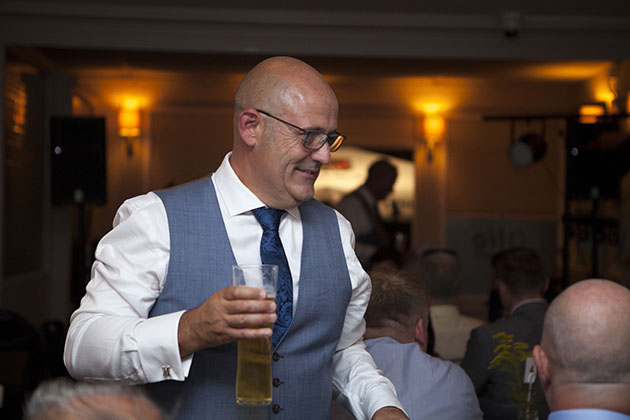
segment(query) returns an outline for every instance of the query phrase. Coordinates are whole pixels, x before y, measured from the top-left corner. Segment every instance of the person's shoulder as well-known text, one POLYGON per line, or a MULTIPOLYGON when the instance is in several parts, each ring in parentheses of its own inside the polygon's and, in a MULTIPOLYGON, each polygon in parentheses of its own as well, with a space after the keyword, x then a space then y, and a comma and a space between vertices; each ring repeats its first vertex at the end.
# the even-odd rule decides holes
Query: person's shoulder
POLYGON ((432 365, 438 368, 444 372, 443 375, 445 377, 450 381, 456 383, 460 383, 466 386, 470 384, 472 386, 469 376, 461 366, 453 362, 447 360, 443 360, 437 357, 429 356, 431 359, 432 365))
POLYGON ((113 225, 116 226, 133 216, 146 212, 151 213, 162 213, 164 208, 161 199, 153 192, 148 192, 148 193, 130 198, 125 200, 118 209, 115 216, 113 225))
POLYGON ((164 197, 172 195, 187 193, 191 193, 196 194, 200 190, 205 190, 211 185, 212 181, 210 176, 206 174, 206 176, 199 178, 191 180, 187 182, 175 185, 168 185, 164 188, 153 191, 160 197, 164 197))
POLYGON ((440 380, 454 391, 462 392, 465 394, 470 393, 474 395, 474 386, 469 376, 461 366, 453 362, 435 357, 427 354, 426 357, 429 358, 428 363, 430 363, 432 375, 435 380, 440 380))
POLYGON ((384 336, 382 337, 378 337, 366 339, 364 341, 366 345, 367 350, 370 351, 374 349, 390 349, 397 348, 403 345, 390 337, 384 336))
POLYGON ((359 190, 355 190, 348 193, 341 198, 335 207, 343 209, 344 207, 356 205, 359 201, 360 199, 359 194, 359 190))
POLYGON ((475 335, 478 339, 486 341, 495 340, 494 336, 500 333, 512 334, 521 329, 524 322, 521 318, 513 316, 509 316, 484 325, 483 325, 472 330, 471 337, 475 335))
POLYGON ((471 339, 476 339, 482 341, 486 341, 492 338, 493 335, 502 330, 506 326, 504 321, 504 319, 490 323, 486 323, 472 329, 471 332, 471 339))
POLYGON ((379 337, 365 340, 366 348, 370 354, 372 354, 375 358, 382 357, 388 359, 396 358, 397 359, 403 354, 415 353, 414 349, 418 349, 418 353, 422 353, 416 343, 400 343, 392 338, 388 337, 379 337))

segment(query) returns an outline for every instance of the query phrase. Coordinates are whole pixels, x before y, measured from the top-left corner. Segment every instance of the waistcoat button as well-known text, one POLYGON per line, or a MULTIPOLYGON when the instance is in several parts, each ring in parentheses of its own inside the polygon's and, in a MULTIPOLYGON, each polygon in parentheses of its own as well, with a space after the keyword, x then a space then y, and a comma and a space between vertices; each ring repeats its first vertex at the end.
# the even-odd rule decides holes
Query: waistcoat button
POLYGON ((277 404, 274 404, 272 407, 272 409, 273 413, 277 414, 281 411, 281 407, 277 404))
POLYGON ((274 387, 279 387, 281 383, 282 382, 278 379, 280 378, 273 378, 273 379, 272 383, 274 387))
POLYGON ((280 358, 279 354, 276 352, 274 352, 272 356, 272 360, 277 362, 280 358))

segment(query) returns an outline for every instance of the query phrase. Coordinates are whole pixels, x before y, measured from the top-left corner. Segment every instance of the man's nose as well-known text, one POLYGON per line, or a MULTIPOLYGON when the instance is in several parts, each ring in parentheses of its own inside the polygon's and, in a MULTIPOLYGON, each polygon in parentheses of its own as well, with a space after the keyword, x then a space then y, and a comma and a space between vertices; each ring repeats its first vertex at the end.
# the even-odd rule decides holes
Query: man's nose
POLYGON ((325 143, 322 147, 317 150, 312 152, 311 155, 312 159, 322 164, 322 165, 326 165, 330 163, 331 159, 331 154, 330 149, 328 143, 325 143))

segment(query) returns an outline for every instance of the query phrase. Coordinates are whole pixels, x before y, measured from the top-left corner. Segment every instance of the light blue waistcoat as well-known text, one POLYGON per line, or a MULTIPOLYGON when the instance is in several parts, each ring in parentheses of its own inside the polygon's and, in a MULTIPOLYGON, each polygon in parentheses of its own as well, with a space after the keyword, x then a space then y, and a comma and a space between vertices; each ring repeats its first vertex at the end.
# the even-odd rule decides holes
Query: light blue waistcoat
MULTIPOLYGON (((235 404, 236 342, 196 352, 188 378, 184 381, 166 381, 148 385, 148 390, 167 411, 177 410, 177 418, 194 420, 209 419, 229 420, 250 419, 268 419, 289 420, 330 418, 332 358, 341 334, 346 311, 351 295, 351 284, 341 243, 337 218, 333 210, 313 199, 300 206, 303 232, 303 245, 299 286, 299 299, 296 304, 293 321, 284 337, 272 351, 272 377, 276 378, 272 404, 265 408, 243 408, 235 404)), ((213 183, 209 177, 198 181, 156 193, 165 205, 170 230, 170 261, 164 289, 151 310, 150 317, 198 306, 216 291, 231 285, 231 269, 236 263, 221 215, 213 183)))

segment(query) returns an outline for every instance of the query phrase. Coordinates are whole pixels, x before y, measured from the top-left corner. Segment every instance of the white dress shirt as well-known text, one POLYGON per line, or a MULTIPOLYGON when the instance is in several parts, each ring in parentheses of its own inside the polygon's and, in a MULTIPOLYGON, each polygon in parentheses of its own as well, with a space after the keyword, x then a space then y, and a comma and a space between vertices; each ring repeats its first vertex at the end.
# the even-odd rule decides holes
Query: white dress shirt
POLYGON ((462 360, 466 352, 466 347, 472 330, 480 326, 484 325, 484 321, 470 317, 461 314, 457 306, 453 304, 445 304, 443 305, 431 305, 429 309, 432 324, 435 336, 435 351, 440 358, 459 364, 462 360))
MULTIPOLYGON (((100 242, 97 248, 91 278, 79 309, 73 313, 66 341, 64 359, 69 372, 76 378, 91 380, 122 380, 132 383, 151 383, 168 379, 183 381, 188 374, 194 354, 181 359, 178 346, 177 333, 179 319, 184 311, 148 318, 150 310, 162 291, 168 270, 170 243, 167 215, 161 199, 151 192, 125 201, 114 218, 114 227, 100 242)), ((333 385, 339 393, 338 400, 352 411, 358 419, 370 419, 376 410, 385 406, 401 407, 392 384, 377 369, 362 340, 365 327, 364 316, 371 289, 369 278, 362 268, 353 251, 354 235, 348 220, 336 212, 352 287, 352 295, 346 313, 342 334, 333 359, 333 385)), ((264 205, 239 179, 230 166, 228 153, 219 168, 212 176, 221 212, 237 264, 261 264, 259 246, 263 230, 250 210, 264 205)), ((292 208, 282 218, 279 231, 293 279, 294 309, 299 305, 299 292, 302 234, 301 216, 298 208, 292 208)))

